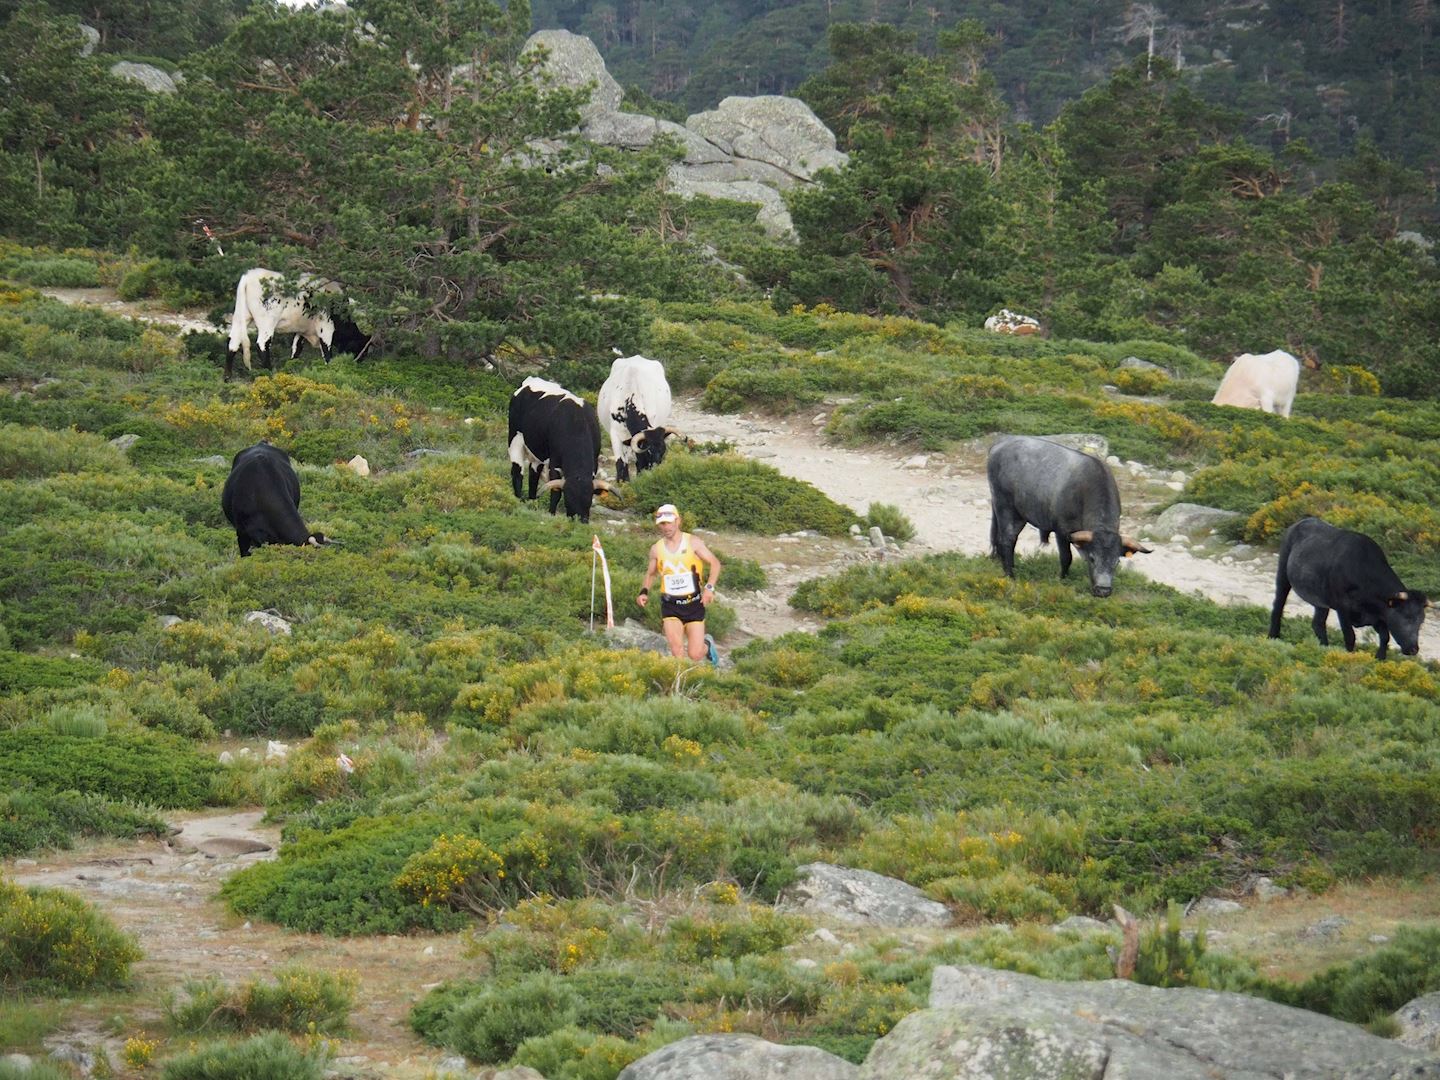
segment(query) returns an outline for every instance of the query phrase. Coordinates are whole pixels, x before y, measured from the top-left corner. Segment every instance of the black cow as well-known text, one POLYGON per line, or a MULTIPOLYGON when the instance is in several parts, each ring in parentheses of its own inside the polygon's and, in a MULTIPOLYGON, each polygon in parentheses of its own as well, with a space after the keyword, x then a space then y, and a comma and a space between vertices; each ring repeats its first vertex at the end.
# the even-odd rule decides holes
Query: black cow
POLYGON ((513 393, 509 406, 509 454, 512 465, 512 484, 516 498, 522 498, 522 469, 529 477, 529 499, 536 499, 540 470, 548 465, 549 478, 545 488, 551 493, 550 512, 556 514, 562 491, 568 516, 588 523, 595 492, 610 491, 609 485, 597 477, 601 438, 597 409, 555 383, 531 376, 513 393))
POLYGON ((329 543, 323 534, 311 532, 299 512, 300 482, 287 454, 266 442, 262 442, 241 451, 235 456, 221 495, 221 505, 225 516, 235 528, 241 557, 247 556, 252 548, 263 544, 319 545, 329 543))
POLYGON ((1366 535, 1335 527, 1315 517, 1304 517, 1284 532, 1277 571, 1275 598, 1268 637, 1279 638, 1285 603, 1291 589, 1305 602, 1314 606, 1312 626, 1321 645, 1328 645, 1326 622, 1329 611, 1335 609, 1347 651, 1356 650, 1355 627, 1374 626, 1379 640, 1376 658, 1384 660, 1392 634, 1404 655, 1418 654, 1420 633, 1428 600, 1423 593, 1407 589, 1390 566, 1381 548, 1366 535))
POLYGON ((1111 595, 1114 571, 1121 557, 1151 551, 1119 533, 1120 500, 1117 485, 1107 466, 1095 457, 1045 439, 1025 436, 1003 436, 993 444, 987 458, 987 473, 991 494, 991 554, 1000 558, 1006 574, 1014 578, 1014 550, 1018 536, 1028 522, 1040 531, 1042 544, 1048 542, 1051 533, 1056 534, 1062 578, 1068 575, 1072 559, 1070 547, 1073 543, 1088 564, 1092 593, 1099 598, 1111 595))

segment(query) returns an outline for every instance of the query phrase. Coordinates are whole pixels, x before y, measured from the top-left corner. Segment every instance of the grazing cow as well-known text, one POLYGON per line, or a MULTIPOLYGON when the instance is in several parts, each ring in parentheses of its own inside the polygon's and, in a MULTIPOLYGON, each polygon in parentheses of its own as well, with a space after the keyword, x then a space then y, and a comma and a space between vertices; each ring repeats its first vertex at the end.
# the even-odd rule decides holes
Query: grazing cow
MULTIPOLYGON (((1213 404, 1256 409, 1285 417, 1290 416, 1299 376, 1300 361, 1284 350, 1276 350, 1266 354, 1239 354, 1228 368, 1212 400, 1213 404)), ((1307 352, 1305 362, 1306 367, 1319 370, 1319 360, 1307 352)))
POLYGON ((1074 544, 1088 564, 1093 595, 1104 598, 1112 593, 1113 574, 1120 557, 1151 551, 1118 532, 1120 503, 1117 485, 1107 466, 1097 458, 1046 439, 1024 436, 1003 436, 993 444, 986 459, 992 510, 991 533, 992 555, 1000 558, 1006 574, 1014 578, 1014 551, 1017 538, 1027 523, 1039 529, 1043 544, 1056 534, 1062 578, 1068 575, 1072 559, 1070 547, 1074 544))
POLYGON ((1038 321, 1031 317, 1012 312, 1008 309, 1002 309, 1000 312, 987 318, 984 324, 984 329, 992 332, 1016 335, 1033 335, 1038 333, 1040 329, 1038 321))
POLYGON ((595 493, 610 490, 609 485, 597 476, 601 439, 598 416, 594 407, 555 383, 531 376, 512 395, 509 406, 509 456, 512 463, 512 484, 516 498, 522 498, 522 468, 529 477, 529 499, 536 499, 540 470, 548 465, 549 479, 545 486, 551 494, 550 513, 555 514, 563 491, 567 515, 587 523, 595 493))
POLYGON ((606 418, 612 448, 616 461, 616 477, 620 482, 628 480, 632 464, 636 473, 660 464, 666 452, 666 439, 679 434, 674 428, 666 427, 673 402, 662 363, 637 355, 614 360, 609 376, 598 393, 598 412, 606 418))
POLYGON ((270 346, 275 333, 294 333, 291 356, 297 357, 304 340, 319 348, 327 363, 334 349, 351 352, 358 357, 368 347, 370 339, 348 317, 331 315, 329 310, 314 303, 315 293, 340 293, 338 284, 305 275, 301 276, 302 292, 298 297, 283 296, 274 291, 284 276, 268 269, 256 268, 244 272, 237 284, 236 298, 226 356, 225 379, 231 379, 235 354, 239 352, 247 371, 253 370, 250 357, 249 325, 252 321, 256 328, 256 343, 265 369, 273 369, 270 346))
POLYGON ((221 495, 221 507, 226 518, 235 528, 241 557, 248 556, 252 547, 268 544, 287 544, 299 546, 317 546, 329 543, 323 534, 310 531, 299 511, 300 482, 287 454, 265 441, 236 453, 221 495))
POLYGON ((1284 605, 1291 589, 1306 603, 1315 606, 1311 625, 1321 645, 1328 645, 1326 622, 1329 611, 1335 609, 1347 651, 1356 649, 1355 627, 1374 626, 1379 640, 1377 659, 1385 659, 1392 634, 1404 656, 1418 654, 1419 635, 1428 601, 1423 593, 1406 588, 1391 568, 1381 548, 1366 535, 1335 527, 1315 517, 1304 517, 1284 533, 1277 570, 1276 591, 1268 637, 1279 638, 1284 605))

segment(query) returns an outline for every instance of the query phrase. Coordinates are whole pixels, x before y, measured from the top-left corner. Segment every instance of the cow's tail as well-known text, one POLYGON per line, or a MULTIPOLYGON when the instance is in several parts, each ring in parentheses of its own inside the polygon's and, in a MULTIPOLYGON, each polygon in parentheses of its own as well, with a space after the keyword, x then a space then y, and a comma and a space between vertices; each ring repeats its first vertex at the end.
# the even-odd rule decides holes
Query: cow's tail
POLYGON ((250 370, 251 366, 248 326, 250 320, 247 293, 248 280, 246 275, 242 275, 236 287, 235 307, 232 317, 227 352, 232 357, 238 350, 241 354, 246 368, 250 370))

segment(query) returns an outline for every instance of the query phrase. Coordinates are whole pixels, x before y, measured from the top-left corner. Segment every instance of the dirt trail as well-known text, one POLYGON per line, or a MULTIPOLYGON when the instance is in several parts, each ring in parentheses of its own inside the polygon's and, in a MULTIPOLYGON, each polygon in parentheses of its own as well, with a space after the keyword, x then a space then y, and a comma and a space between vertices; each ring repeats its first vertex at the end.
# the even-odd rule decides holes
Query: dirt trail
POLYGON ((278 967, 294 963, 312 970, 353 970, 361 976, 350 1020, 352 1034, 344 1040, 337 1063, 346 1077, 431 1077, 446 1054, 424 1043, 408 1028, 408 1010, 427 988, 474 972, 474 963, 464 961, 458 936, 376 936, 337 938, 289 932, 262 921, 247 922, 230 914, 217 896, 221 881, 236 870, 273 857, 279 844, 279 828, 262 823, 262 811, 168 815, 180 831, 169 839, 101 842, 69 852, 47 852, 42 860, 16 859, 0 864, 6 878, 19 884, 62 887, 99 906, 118 926, 136 936, 144 957, 132 971, 137 990, 123 1010, 114 1000, 97 1002, 94 1016, 83 1010, 72 1012, 53 1042, 88 1048, 104 1045, 116 1063, 125 1039, 147 1025, 159 1032, 165 994, 178 990, 189 980, 211 975, 231 985, 267 977, 278 967), (107 1024, 118 1009, 128 1016, 124 1031, 116 1034, 107 1024))
MULTIPOLYGON (((829 411, 823 407, 791 417, 777 418, 754 414, 720 415, 702 412, 693 398, 676 400, 671 423, 695 441, 730 441, 741 454, 767 462, 785 474, 810 483, 835 500, 864 515, 873 501, 898 506, 916 527, 916 538, 904 546, 907 554, 926 550, 984 554, 989 551, 989 493, 984 471, 984 450, 979 446, 957 448, 945 454, 921 454, 880 447, 856 451, 825 443, 819 432, 829 411)), ((1269 551, 1237 558, 1235 548, 1212 538, 1201 543, 1178 543, 1149 531, 1154 509, 1176 495, 1163 481, 1148 481, 1116 469, 1126 513, 1121 523, 1126 531, 1146 538, 1153 552, 1123 562, 1116 589, 1123 589, 1123 574, 1133 573, 1224 605, 1256 605, 1256 634, 1265 634, 1274 594, 1275 554, 1269 551)), ((1440 620, 1428 621, 1421 634, 1421 658, 1440 658, 1440 620)), ((1016 549, 1024 555, 1042 550, 1036 530, 1027 527, 1016 549)), ((1291 595, 1286 614, 1308 621, 1314 610, 1291 595)), ((1373 631, 1363 630, 1360 641, 1375 649, 1373 631)), ((1340 642, 1337 621, 1330 619, 1332 645, 1340 642)), ((1083 563, 1077 559, 1072 573, 1084 573, 1083 563)))

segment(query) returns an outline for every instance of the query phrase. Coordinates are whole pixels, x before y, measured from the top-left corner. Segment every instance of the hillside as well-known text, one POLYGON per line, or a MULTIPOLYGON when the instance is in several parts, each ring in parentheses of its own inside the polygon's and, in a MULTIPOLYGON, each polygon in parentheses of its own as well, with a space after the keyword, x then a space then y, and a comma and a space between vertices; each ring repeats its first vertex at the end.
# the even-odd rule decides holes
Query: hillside
MULTIPOLYGON (((323 365, 315 358, 222 384, 212 335, 187 337, 57 302, 11 281, 0 294, 0 836, 7 880, 69 883, 142 937, 143 955, 99 997, 96 971, 58 998, 42 977, 14 985, 7 1039, 32 1054, 50 1032, 109 1043, 147 1042, 157 1070, 220 1034, 164 995, 214 1002, 235 987, 184 988, 186 962, 204 953, 231 985, 258 977, 257 956, 302 965, 279 990, 253 990, 236 1034, 311 1019, 347 1075, 421 1075, 445 1056, 536 1068, 547 1077, 614 1077, 625 1064, 692 1032, 748 1031, 856 1060, 925 1000, 936 965, 973 962, 1072 980, 1110 976, 1117 931, 1054 930, 1071 915, 1108 918, 1117 902, 1145 917, 1141 967, 1158 986, 1195 985, 1255 994, 1395 1032, 1387 1014, 1434 986, 1437 684, 1435 656, 1385 662, 1316 645, 1305 617, 1268 642, 1261 609, 1223 606, 1126 572, 1112 598, 1091 597, 1082 572, 1061 582, 1052 550, 1024 559, 1013 582, 985 556, 901 545, 883 558, 845 557, 858 513, 784 473, 780 438, 822 452, 841 496, 921 454, 965 483, 975 442, 994 432, 1094 432, 1153 474, 1185 473, 1184 492, 1129 477, 1125 505, 1142 528, 1171 496, 1240 511, 1222 539, 1269 551, 1286 524, 1313 511, 1379 538, 1410 586, 1436 590, 1436 406, 1374 396, 1372 382, 1321 373, 1304 385, 1291 420, 1209 405, 1219 366, 1168 343, 1005 338, 951 325, 737 303, 647 305, 647 346, 693 409, 694 443, 620 491, 588 528, 515 501, 506 476, 504 405, 519 375, 398 355, 323 365), (727 564, 713 626, 733 665, 719 671, 601 645, 589 636, 591 534, 603 536, 622 612, 633 617, 652 506, 676 501, 727 564), (298 462, 306 520, 344 546, 237 554, 217 496, 233 452, 267 436, 298 462), (777 906, 815 861, 869 870, 909 883, 945 907, 945 929, 845 928, 812 911, 777 906), (1208 946, 1165 935, 1164 910, 1206 897, 1241 899, 1208 946), (770 637, 745 630, 746 604, 778 602, 770 576, 800 583, 788 603, 812 628, 770 637), (218 813, 230 838, 281 839, 277 856, 192 856, 218 813), (176 897, 175 922, 139 914, 150 894, 176 897), (244 620, 263 608, 285 617, 281 635, 244 620), (335 464, 359 452, 375 471, 365 478, 335 464), (208 946, 176 941, 172 926, 192 928, 208 946), (1265 906, 1260 878, 1287 892, 1265 906), (168 820, 187 830, 161 849, 168 820)), ((866 520, 931 541, 947 510, 905 498, 914 466, 866 520)), ((560 360, 550 374, 593 394, 604 366, 560 360)), ((49 253, 11 253, 14 273, 43 280, 49 253)), ((114 281, 128 274, 122 259, 71 253, 114 281)))

